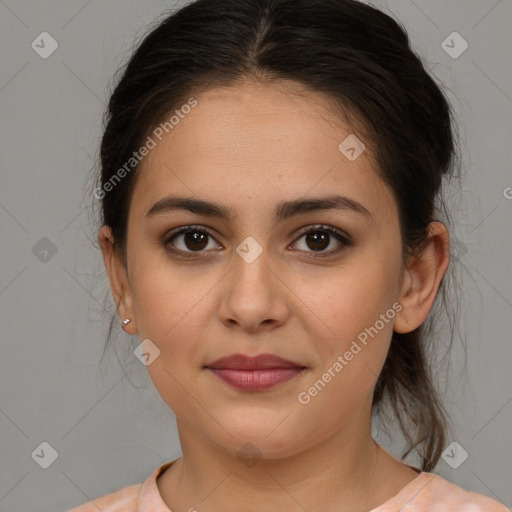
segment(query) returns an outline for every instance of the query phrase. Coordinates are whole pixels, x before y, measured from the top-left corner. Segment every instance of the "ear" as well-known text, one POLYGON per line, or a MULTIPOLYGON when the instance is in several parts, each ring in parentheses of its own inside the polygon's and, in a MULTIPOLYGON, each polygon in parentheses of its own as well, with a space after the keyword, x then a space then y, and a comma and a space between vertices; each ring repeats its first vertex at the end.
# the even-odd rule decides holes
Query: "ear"
POLYGON ((450 239, 448 230, 444 224, 438 221, 434 221, 429 224, 428 230, 429 234, 424 248, 419 255, 410 256, 404 272, 402 286, 398 300, 403 309, 397 314, 394 325, 394 331, 398 333, 405 333, 413 331, 425 321, 432 307, 444 275, 449 265, 449 245, 450 239))
POLYGON ((115 304, 121 321, 129 317, 132 321, 122 328, 129 334, 137 334, 137 330, 133 306, 131 287, 128 276, 126 267, 121 258, 117 253, 114 246, 114 238, 109 226, 105 225, 100 228, 98 235, 98 241, 101 247, 104 263, 109 279, 111 289, 115 304))

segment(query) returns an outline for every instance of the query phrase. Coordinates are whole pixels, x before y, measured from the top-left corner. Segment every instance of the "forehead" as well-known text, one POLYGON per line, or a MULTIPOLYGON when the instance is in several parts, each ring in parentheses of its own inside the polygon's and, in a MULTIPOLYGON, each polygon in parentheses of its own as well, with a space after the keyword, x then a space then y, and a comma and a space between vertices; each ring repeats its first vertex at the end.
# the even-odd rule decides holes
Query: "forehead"
POLYGON ((332 101, 322 94, 314 93, 295 83, 275 85, 248 82, 234 86, 213 88, 193 97, 198 102, 189 112, 180 116, 179 122, 162 134, 161 140, 155 139, 156 145, 142 161, 131 206, 141 213, 167 194, 179 193, 206 198, 213 198, 234 208, 243 207, 245 201, 252 198, 262 205, 274 199, 289 200, 306 195, 322 195, 341 193, 367 205, 370 211, 384 206, 392 200, 390 192, 378 176, 369 141, 365 141, 366 148, 356 160, 350 160, 340 149, 340 144, 349 137, 353 137, 355 130, 341 118, 332 101))

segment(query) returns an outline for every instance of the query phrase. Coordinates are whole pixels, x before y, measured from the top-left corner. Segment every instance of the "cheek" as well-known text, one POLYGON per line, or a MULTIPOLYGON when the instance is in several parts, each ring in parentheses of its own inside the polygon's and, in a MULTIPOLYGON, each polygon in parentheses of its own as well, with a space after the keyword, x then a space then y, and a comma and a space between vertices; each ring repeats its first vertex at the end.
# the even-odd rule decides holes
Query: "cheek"
POLYGON ((177 264, 172 262, 171 258, 162 247, 155 247, 155 241, 150 239, 149 235, 139 232, 138 236, 134 235, 132 240, 140 240, 139 244, 132 243, 129 265, 132 269, 131 278, 134 310, 141 339, 149 338, 154 339, 156 344, 167 345, 169 341, 175 339, 185 323, 189 327, 195 328, 195 324, 189 318, 200 308, 202 300, 214 283, 214 277, 202 271, 200 267, 190 264, 177 264))
POLYGON ((324 321, 316 323, 325 335, 311 338, 322 341, 316 344, 315 350, 319 358, 318 365, 307 384, 313 386, 312 393, 318 394, 310 399, 319 412, 325 407, 334 407, 340 417, 357 407, 364 397, 371 397, 372 393, 388 352, 398 305, 396 299, 401 266, 398 251, 394 257, 386 260, 377 256, 383 252, 378 252, 370 257, 362 257, 358 262, 340 269, 324 282, 317 282, 317 290, 322 289, 322 294, 317 294, 313 309, 320 312, 318 316, 324 321))
POLYGON ((191 397, 201 397, 205 392, 198 378, 206 361, 208 347, 214 339, 211 328, 215 321, 219 298, 219 286, 223 285, 222 276, 226 273, 221 268, 217 271, 198 265, 177 265, 148 254, 148 260, 143 263, 139 258, 139 269, 148 269, 133 273, 134 307, 140 339, 150 339, 160 351, 158 356, 146 369, 156 389, 166 404, 178 415, 186 417, 192 414, 202 414, 196 403, 191 397))
POLYGON ((396 316, 395 289, 396 285, 379 271, 371 272, 367 266, 361 274, 354 271, 331 281, 331 283, 322 288, 326 293, 317 299, 316 307, 321 311, 322 322, 316 321, 317 331, 322 334, 311 338, 316 341, 314 350, 317 356, 317 363, 310 377, 305 381, 301 404, 308 402, 310 409, 308 414, 322 416, 327 408, 338 422, 342 422, 356 410, 365 399, 370 399, 388 352, 393 330, 393 323, 396 316))
POLYGON ((342 349, 344 344, 349 343, 368 328, 372 327, 378 321, 377 327, 386 339, 391 334, 395 312, 392 307, 396 300, 399 280, 400 265, 396 260, 385 262, 376 258, 353 265, 344 267, 332 272, 325 282, 315 282, 316 294, 311 286, 311 292, 315 298, 312 304, 312 308, 324 322, 327 327, 327 332, 332 341, 329 345, 331 356, 335 350, 342 349), (379 318, 387 313, 383 325, 379 318))
POLYGON ((155 269, 143 276, 134 287, 136 291, 134 295, 134 307, 141 339, 150 338, 164 351, 176 356, 180 354, 185 354, 194 347, 190 346, 193 340, 201 339, 205 320, 201 316, 208 306, 209 299, 208 292, 218 280, 210 279, 206 275, 185 278, 175 271, 171 273, 169 269, 162 275, 155 269))
POLYGON ((209 298, 207 292, 218 280, 190 276, 186 278, 179 272, 167 266, 164 273, 155 267, 134 281, 134 307, 136 314, 140 340, 150 339, 158 348, 159 356, 146 368, 156 390, 167 405, 180 416, 188 416, 193 405, 190 397, 200 396, 201 390, 197 389, 195 380, 189 376, 200 371, 203 362, 199 348, 205 339, 205 324, 207 317, 209 298))

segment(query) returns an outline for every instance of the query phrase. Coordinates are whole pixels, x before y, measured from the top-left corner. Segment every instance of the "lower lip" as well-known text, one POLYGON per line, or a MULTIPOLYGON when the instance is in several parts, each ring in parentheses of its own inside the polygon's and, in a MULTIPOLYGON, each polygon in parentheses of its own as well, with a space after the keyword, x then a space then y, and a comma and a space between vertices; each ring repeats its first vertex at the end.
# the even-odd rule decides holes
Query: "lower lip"
POLYGON ((268 389, 290 380, 302 372, 304 368, 293 367, 291 368, 278 368, 254 370, 245 370, 223 369, 207 368, 222 380, 235 388, 247 391, 258 391, 268 389))

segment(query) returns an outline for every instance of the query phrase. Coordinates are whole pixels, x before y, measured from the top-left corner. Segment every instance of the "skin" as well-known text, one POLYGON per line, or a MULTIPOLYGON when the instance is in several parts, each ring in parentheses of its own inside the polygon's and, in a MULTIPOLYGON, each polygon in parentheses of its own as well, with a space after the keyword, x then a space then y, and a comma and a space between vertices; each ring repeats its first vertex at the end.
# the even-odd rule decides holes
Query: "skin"
MULTIPOLYGON (((120 319, 132 318, 125 331, 153 341, 161 353, 147 368, 157 391, 175 413, 183 455, 156 480, 163 500, 173 512, 196 511, 348 511, 367 510, 383 504, 418 475, 379 446, 371 438, 371 408, 373 391, 394 331, 409 332, 425 321, 449 262, 449 235, 443 223, 430 224, 430 238, 423 252, 404 261, 396 203, 389 187, 378 177, 370 146, 354 161, 349 161, 337 147, 354 129, 336 115, 327 97, 301 89, 300 84, 262 84, 248 80, 233 87, 216 88, 195 96, 199 104, 144 158, 129 212, 126 268, 114 249, 110 228, 102 226, 98 237, 120 319), (240 391, 224 383, 203 366, 232 353, 273 353, 308 367, 298 377, 262 392, 240 391), (298 402, 297 395, 312 386, 364 330, 374 324, 396 302, 403 308, 306 406, 298 402), (352 211, 312 211, 275 224, 273 210, 280 201, 335 195, 343 195, 363 205, 372 216, 368 218, 352 211), (146 213, 159 199, 172 194, 213 201, 233 209, 235 217, 229 221, 178 210, 146 218, 146 213), (171 255, 160 243, 173 229, 191 224, 207 228, 213 235, 191 259, 171 255), (307 259, 320 253, 302 232, 321 223, 349 234, 354 245, 345 247, 332 236, 322 245, 325 258, 307 259), (235 251, 248 235, 262 247, 262 253, 250 264, 235 251), (249 468, 236 454, 249 442, 258 448, 261 458, 249 468), (344 247, 336 256, 328 254, 344 247)), ((195 246, 181 234, 173 240, 175 249, 192 253, 195 246)))

